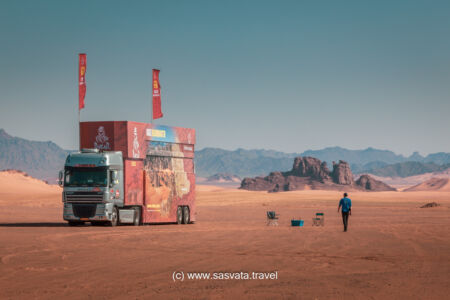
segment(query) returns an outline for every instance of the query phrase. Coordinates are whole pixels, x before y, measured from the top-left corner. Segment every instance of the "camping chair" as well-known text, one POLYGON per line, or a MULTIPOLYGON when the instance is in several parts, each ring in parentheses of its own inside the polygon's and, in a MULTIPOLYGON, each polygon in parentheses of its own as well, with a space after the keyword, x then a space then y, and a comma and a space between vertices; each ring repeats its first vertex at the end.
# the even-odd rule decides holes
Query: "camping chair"
POLYGON ((267 226, 271 225, 275 226, 279 226, 278 225, 279 214, 276 214, 275 211, 267 211, 267 226))
POLYGON ((318 214, 317 212, 314 218, 313 216, 313 221, 312 225, 315 226, 324 226, 324 213, 320 212, 318 214))

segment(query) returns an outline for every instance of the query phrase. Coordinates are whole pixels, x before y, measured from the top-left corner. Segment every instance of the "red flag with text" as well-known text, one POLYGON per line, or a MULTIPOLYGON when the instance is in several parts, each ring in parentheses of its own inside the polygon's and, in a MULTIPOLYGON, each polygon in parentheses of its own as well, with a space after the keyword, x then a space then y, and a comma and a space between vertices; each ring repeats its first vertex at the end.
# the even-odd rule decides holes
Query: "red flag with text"
POLYGON ((82 53, 83 54, 79 54, 79 81, 79 110, 83 109, 85 106, 85 102, 84 102, 86 91, 85 72, 86 74, 86 54, 82 53))
POLYGON ((153 83, 152 87, 153 93, 153 119, 163 118, 163 114, 161 110, 161 89, 159 81, 159 74, 160 70, 156 69, 153 69, 153 83))

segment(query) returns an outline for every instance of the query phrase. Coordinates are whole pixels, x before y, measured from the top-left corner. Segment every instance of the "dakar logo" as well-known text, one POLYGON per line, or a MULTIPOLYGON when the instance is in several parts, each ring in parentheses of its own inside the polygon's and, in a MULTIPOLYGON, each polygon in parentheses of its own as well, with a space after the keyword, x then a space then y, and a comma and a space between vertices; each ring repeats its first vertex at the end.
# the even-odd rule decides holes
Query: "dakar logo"
POLYGON ((106 135, 106 134, 105 130, 103 126, 100 126, 98 129, 98 133, 95 139, 94 146, 96 148, 100 150, 108 150, 110 149, 110 145, 108 141, 109 139, 106 135))
POLYGON ((133 146, 132 152, 133 158, 139 158, 140 156, 139 143, 137 133, 137 129, 138 128, 134 127, 133 134, 134 135, 133 146))

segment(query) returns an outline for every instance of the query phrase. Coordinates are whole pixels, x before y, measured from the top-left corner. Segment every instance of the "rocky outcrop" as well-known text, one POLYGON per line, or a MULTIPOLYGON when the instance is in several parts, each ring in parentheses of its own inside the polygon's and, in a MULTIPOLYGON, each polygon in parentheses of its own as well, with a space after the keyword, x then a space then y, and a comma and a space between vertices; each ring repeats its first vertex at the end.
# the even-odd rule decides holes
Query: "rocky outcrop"
POLYGON ((259 191, 263 190, 271 192, 288 191, 303 189, 310 183, 310 179, 307 177, 300 177, 296 176, 288 175, 290 172, 282 173, 284 172, 271 172, 267 177, 246 178, 242 181, 240 189, 244 189, 248 190, 259 191))
POLYGON ((357 186, 369 191, 396 191, 396 189, 380 181, 375 179, 368 175, 361 175, 357 181, 356 182, 357 186))
POLYGON ((265 191, 274 192, 300 190, 307 188, 312 189, 324 189, 337 190, 360 189, 372 191, 391 191, 395 189, 367 175, 361 176, 355 183, 349 164, 341 159, 337 164, 333 162, 333 170, 330 172, 325 162, 322 162, 318 159, 311 157, 298 157, 295 158, 292 170, 287 172, 271 172, 267 177, 245 178, 241 183, 241 189, 257 191, 265 191))
POLYGON ((428 203, 420 207, 421 208, 428 208, 437 207, 441 205, 435 202, 431 202, 429 203, 428 203))
POLYGON ((264 191, 264 190, 268 191, 273 189, 274 188, 274 184, 273 184, 264 178, 262 177, 257 177, 255 178, 244 178, 241 183, 240 189, 242 189, 254 191, 264 191))
POLYGON ((354 184, 353 175, 350 168, 349 164, 347 162, 340 160, 337 164, 333 161, 333 170, 331 174, 332 179, 334 183, 344 185, 350 185, 354 184))
POLYGON ((319 159, 311 157, 295 157, 294 164, 292 169, 289 173, 294 176, 303 177, 308 177, 319 181, 324 182, 331 179, 330 176, 330 172, 327 167, 326 162, 321 162, 319 159))
POLYGON ((274 188, 268 190, 269 193, 284 191, 284 188, 282 187, 278 184, 276 184, 274 188))

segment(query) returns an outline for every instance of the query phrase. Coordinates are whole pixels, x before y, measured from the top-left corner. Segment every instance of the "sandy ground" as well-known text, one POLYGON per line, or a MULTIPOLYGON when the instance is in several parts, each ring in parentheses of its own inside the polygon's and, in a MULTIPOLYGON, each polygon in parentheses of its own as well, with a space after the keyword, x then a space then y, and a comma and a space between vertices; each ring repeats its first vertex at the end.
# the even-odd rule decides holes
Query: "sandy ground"
POLYGON ((450 290, 450 192, 404 192, 356 193, 350 195, 354 206, 348 233, 343 233, 340 216, 336 211, 338 192, 311 191, 276 193, 254 192, 199 186, 197 223, 189 225, 169 225, 106 227, 68 227, 62 220, 61 194, 58 187, 41 186, 39 182, 24 181, 25 187, 10 178, 8 183, 0 177, 0 299, 260 299, 448 299, 450 290), (278 277, 272 280, 187 280, 187 272, 275 272, 278 277), (279 226, 266 226, 265 213, 269 209, 280 213, 279 226), (311 217, 318 211, 325 212, 325 227, 311 227, 311 217), (289 227, 291 217, 301 217, 306 221, 303 228, 289 227), (185 280, 173 282, 174 271, 184 271, 185 280), (440 203, 441 207, 421 209, 421 205, 434 201, 440 203))

